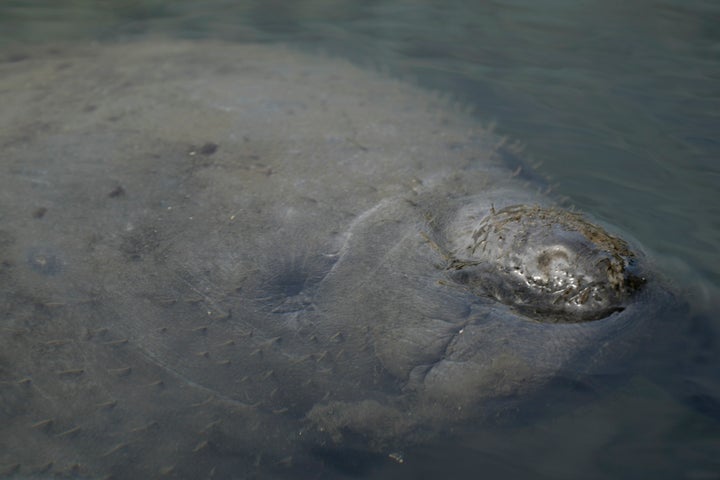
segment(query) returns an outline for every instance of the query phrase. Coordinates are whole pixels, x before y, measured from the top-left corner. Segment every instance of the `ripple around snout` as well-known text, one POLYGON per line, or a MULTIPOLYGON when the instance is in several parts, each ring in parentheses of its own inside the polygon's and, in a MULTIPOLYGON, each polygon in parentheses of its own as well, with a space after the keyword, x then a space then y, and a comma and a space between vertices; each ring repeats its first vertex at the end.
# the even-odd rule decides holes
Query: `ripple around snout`
POLYGON ((603 228, 588 221, 578 214, 560 209, 521 205, 516 205, 493 211, 479 222, 464 250, 457 252, 449 267, 451 278, 479 295, 488 296, 514 307, 526 316, 537 321, 556 323, 568 323, 597 320, 624 309, 645 282, 642 272, 642 259, 625 241, 606 232, 603 228))

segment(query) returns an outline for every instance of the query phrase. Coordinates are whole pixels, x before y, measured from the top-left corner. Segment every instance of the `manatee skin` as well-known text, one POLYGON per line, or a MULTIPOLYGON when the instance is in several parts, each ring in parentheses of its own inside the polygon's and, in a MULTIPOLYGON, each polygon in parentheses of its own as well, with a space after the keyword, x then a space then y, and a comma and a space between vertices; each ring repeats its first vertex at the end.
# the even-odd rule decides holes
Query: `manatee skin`
POLYGON ((477 126, 472 118, 428 93, 340 62, 267 46, 158 41, 27 51, 20 61, 0 63, 0 397, 0 472, 10 477, 216 478, 293 475, 299 468, 323 469, 323 458, 312 452, 360 448, 386 455, 468 420, 480 420, 507 400, 532 395, 556 375, 574 377, 597 371, 611 358, 619 358, 651 325, 656 313, 670 301, 638 249, 574 213, 564 212, 509 170, 502 159, 503 140, 477 126))

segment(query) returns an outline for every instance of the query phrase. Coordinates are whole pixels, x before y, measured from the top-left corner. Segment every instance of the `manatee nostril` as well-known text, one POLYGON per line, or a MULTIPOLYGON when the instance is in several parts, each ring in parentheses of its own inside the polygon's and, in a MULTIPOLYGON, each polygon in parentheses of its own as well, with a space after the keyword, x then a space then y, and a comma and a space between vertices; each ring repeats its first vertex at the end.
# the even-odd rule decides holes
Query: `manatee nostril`
POLYGON ((576 281, 572 273, 573 267, 574 256, 561 246, 554 246, 540 252, 535 261, 535 265, 530 264, 530 267, 534 267, 535 276, 527 280, 546 285, 550 288, 559 289, 572 284, 576 281))
POLYGON ((570 262, 570 258, 567 252, 560 248, 556 248, 550 249, 541 252, 537 259, 537 263, 538 267, 549 271, 568 266, 570 262))
POLYGON ((465 253, 468 257, 453 259, 451 277, 479 295, 490 296, 515 308, 534 320, 546 322, 580 322, 600 319, 625 308, 632 294, 642 286, 644 278, 637 274, 637 255, 631 251, 626 242, 609 234, 600 227, 587 221, 578 214, 559 209, 534 206, 516 205, 495 211, 483 218, 472 235, 472 243, 465 253))

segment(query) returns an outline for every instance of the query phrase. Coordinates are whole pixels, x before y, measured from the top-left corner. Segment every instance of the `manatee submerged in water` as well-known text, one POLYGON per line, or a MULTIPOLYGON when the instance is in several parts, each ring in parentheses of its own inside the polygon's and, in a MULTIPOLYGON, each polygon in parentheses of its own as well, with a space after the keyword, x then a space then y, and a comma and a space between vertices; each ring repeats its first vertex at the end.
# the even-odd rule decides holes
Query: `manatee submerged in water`
POLYGON ((467 419, 479 419, 506 400, 531 394, 558 375, 578 376, 622 352, 628 340, 644 331, 663 299, 639 251, 580 216, 560 209, 507 168, 501 138, 479 128, 473 119, 420 90, 349 65, 268 46, 154 41, 122 45, 56 49, 10 56, 0 66, 0 401, 0 465, 9 476, 74 476, 126 478, 236 476, 288 471, 329 451, 359 448, 387 454, 467 419))

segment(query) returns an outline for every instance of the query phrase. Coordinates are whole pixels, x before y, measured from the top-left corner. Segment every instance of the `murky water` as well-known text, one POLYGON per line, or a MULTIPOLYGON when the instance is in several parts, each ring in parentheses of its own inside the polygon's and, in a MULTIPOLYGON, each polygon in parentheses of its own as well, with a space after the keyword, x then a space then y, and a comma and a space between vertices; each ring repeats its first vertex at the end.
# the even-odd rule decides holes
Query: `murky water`
POLYGON ((441 92, 474 109, 479 120, 525 145, 526 158, 566 202, 632 234, 656 256, 662 270, 691 297, 698 324, 684 330, 697 337, 677 344, 699 350, 695 356, 677 350, 678 372, 638 376, 593 401, 572 405, 548 405, 551 413, 518 425, 500 418, 497 426, 478 432, 471 428, 444 443, 406 452, 406 462, 365 473, 385 478, 496 477, 514 474, 527 478, 720 478, 720 373, 716 333, 720 327, 716 307, 720 273, 720 3, 709 0, 568 1, 564 0, 447 1, 357 0, 160 1, 66 2, 44 1, 0 2, 0 46, 13 43, 78 42, 157 34, 195 38, 213 37, 236 41, 280 42, 344 57, 441 92))

